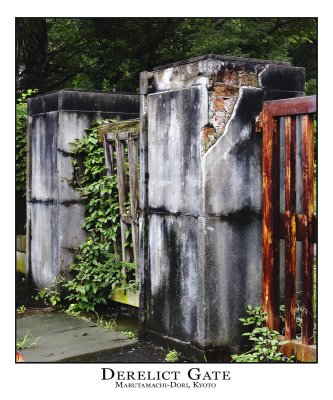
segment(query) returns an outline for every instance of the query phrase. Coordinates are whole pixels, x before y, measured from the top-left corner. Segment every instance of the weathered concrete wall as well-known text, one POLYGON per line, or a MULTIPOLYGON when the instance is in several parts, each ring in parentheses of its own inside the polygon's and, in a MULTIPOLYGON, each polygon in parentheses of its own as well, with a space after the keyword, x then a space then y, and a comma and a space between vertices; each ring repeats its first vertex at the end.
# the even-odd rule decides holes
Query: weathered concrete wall
POLYGON ((141 117, 142 121, 140 162, 141 180, 144 185, 141 197, 141 220, 140 224, 141 262, 140 282, 141 288, 141 335, 156 340, 171 340, 174 346, 188 345, 197 352, 209 350, 208 355, 217 350, 226 357, 243 343, 240 319, 244 315, 247 304, 261 304, 261 215, 262 205, 261 136, 254 133, 254 118, 260 112, 263 100, 301 96, 304 84, 304 70, 285 63, 209 55, 194 59, 156 68, 153 72, 141 74, 141 117))
POLYGON ((28 181, 27 209, 28 229, 28 249, 27 256, 29 271, 34 282, 39 288, 48 287, 59 273, 66 275, 74 259, 75 251, 85 239, 85 232, 82 228, 84 209, 79 192, 73 188, 72 183, 74 177, 72 163, 70 142, 77 138, 81 138, 94 120, 102 118, 112 118, 120 120, 138 117, 139 113, 139 96, 135 95, 116 93, 105 93, 65 90, 57 93, 39 97, 29 100, 29 106, 28 181))

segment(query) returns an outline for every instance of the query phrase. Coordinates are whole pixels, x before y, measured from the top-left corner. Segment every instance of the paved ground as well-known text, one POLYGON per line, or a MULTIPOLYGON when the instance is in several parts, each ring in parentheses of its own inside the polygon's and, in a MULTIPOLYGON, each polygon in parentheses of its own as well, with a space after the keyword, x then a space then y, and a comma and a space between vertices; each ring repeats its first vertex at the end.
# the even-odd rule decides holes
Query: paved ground
MULTIPOLYGON (((70 316, 64 313, 52 311, 52 309, 46 307, 42 301, 36 299, 37 291, 30 288, 26 283, 23 275, 17 273, 16 282, 16 308, 23 306, 27 308, 23 316, 18 315, 16 326, 16 339, 21 340, 30 331, 30 336, 28 344, 39 337, 36 345, 26 349, 20 350, 26 362, 77 362, 94 363, 98 362, 109 363, 160 363, 165 362, 165 357, 169 350, 128 338, 120 333, 123 331, 129 331, 137 335, 138 327, 137 310, 132 307, 122 305, 118 303, 111 303, 104 309, 98 310, 99 315, 107 320, 115 319, 116 326, 114 331, 107 331, 94 323, 70 316)), ((180 357, 179 362, 189 361, 180 357)))
POLYGON ((120 350, 126 346, 133 345, 138 341, 129 339, 118 331, 108 331, 91 322, 67 315, 65 313, 39 311, 29 315, 17 319, 17 339, 21 340, 28 331, 31 335, 28 344, 39 337, 36 345, 26 349, 20 350, 26 362, 58 362, 70 358, 81 356, 87 356, 92 353, 115 350, 120 350))
MULTIPOLYGON (((21 340, 27 332, 31 333, 27 345, 39 338, 35 346, 21 350, 25 362, 65 362, 104 363, 164 363, 168 350, 148 343, 138 342, 137 340, 129 339, 120 332, 125 331, 130 331, 137 334, 137 319, 130 316, 119 316, 116 320, 116 330, 108 331, 92 322, 70 316, 64 313, 51 311, 47 309, 39 309, 34 311, 30 310, 27 315, 17 318, 17 339, 21 340)), ((179 362, 189 362, 180 357, 179 362)))

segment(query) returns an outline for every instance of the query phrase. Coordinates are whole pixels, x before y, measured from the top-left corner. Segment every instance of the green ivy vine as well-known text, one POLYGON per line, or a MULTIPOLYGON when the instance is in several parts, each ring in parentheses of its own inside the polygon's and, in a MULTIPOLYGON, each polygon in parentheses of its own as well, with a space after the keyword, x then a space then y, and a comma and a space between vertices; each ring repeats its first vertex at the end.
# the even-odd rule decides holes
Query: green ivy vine
POLYGON ((115 253, 120 234, 118 192, 116 175, 107 176, 104 155, 104 150, 98 139, 98 128, 102 125, 113 121, 107 120, 101 120, 94 123, 83 138, 75 140, 72 144, 73 163, 75 175, 74 187, 80 191, 86 205, 86 212, 83 227, 88 233, 88 238, 86 242, 80 245, 76 259, 76 263, 71 266, 72 278, 63 285, 69 293, 66 298, 71 302, 70 309, 76 311, 93 311, 98 304, 105 304, 112 291, 120 287, 124 289, 137 287, 134 277, 135 264, 127 262, 122 262, 115 253))

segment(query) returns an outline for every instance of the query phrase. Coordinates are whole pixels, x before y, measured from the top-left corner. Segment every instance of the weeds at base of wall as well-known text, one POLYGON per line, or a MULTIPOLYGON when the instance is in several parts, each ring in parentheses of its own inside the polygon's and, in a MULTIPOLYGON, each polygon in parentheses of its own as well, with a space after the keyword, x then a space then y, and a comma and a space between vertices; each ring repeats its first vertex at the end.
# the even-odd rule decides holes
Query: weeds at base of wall
POLYGON ((18 307, 16 311, 18 315, 22 315, 22 314, 26 313, 27 309, 25 306, 26 305, 22 305, 18 307))
POLYGON ((179 353, 175 350, 170 350, 167 354, 165 358, 165 362, 177 362, 179 359, 179 355, 180 357, 181 353, 179 353))
POLYGON ((115 331, 117 328, 117 323, 115 318, 105 318, 101 316, 96 312, 92 313, 83 313, 79 311, 71 311, 67 309, 68 310, 64 310, 65 313, 70 316, 81 319, 85 321, 88 321, 95 324, 100 327, 108 331, 115 331))
POLYGON ((130 331, 121 331, 121 335, 122 334, 128 338, 130 339, 137 340, 137 337, 134 332, 130 331))
POLYGON ((264 313, 261 306, 255 307, 248 305, 246 311, 249 317, 240 319, 244 326, 250 326, 254 328, 249 332, 244 333, 243 336, 247 336, 249 340, 253 343, 253 348, 249 351, 239 355, 232 355, 232 361, 239 363, 245 363, 249 362, 253 363, 258 362, 262 363, 281 362, 294 362, 294 357, 287 357, 278 350, 280 346, 288 342, 279 340, 279 332, 269 330, 269 328, 265 326, 265 317, 266 313, 264 313))

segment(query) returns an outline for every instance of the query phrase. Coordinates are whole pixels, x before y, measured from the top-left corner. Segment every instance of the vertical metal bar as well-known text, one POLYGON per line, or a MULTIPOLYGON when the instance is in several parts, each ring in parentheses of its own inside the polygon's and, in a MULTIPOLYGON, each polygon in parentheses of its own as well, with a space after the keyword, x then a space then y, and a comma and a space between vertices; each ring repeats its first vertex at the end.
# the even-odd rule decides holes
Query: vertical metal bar
POLYGON ((304 234, 302 258, 302 270, 303 274, 302 285, 302 300, 303 304, 302 327, 302 344, 313 344, 314 339, 313 334, 313 327, 314 323, 313 318, 313 250, 312 235, 314 204, 314 124, 312 115, 304 115, 302 119, 302 155, 303 153, 302 168, 303 196, 302 202, 303 206, 303 224, 304 234))
POLYGON ((287 340, 295 339, 296 335, 296 319, 295 315, 296 311, 296 121, 295 117, 286 116, 285 121, 285 182, 285 309, 286 313, 285 320, 285 336, 287 340))
POLYGON ((280 141, 278 120, 273 118, 268 109, 264 105, 263 112, 263 264, 262 287, 262 299, 263 309, 267 314, 267 324, 270 329, 278 330, 280 326, 279 311, 279 232, 280 219, 279 180, 279 145, 280 141))

